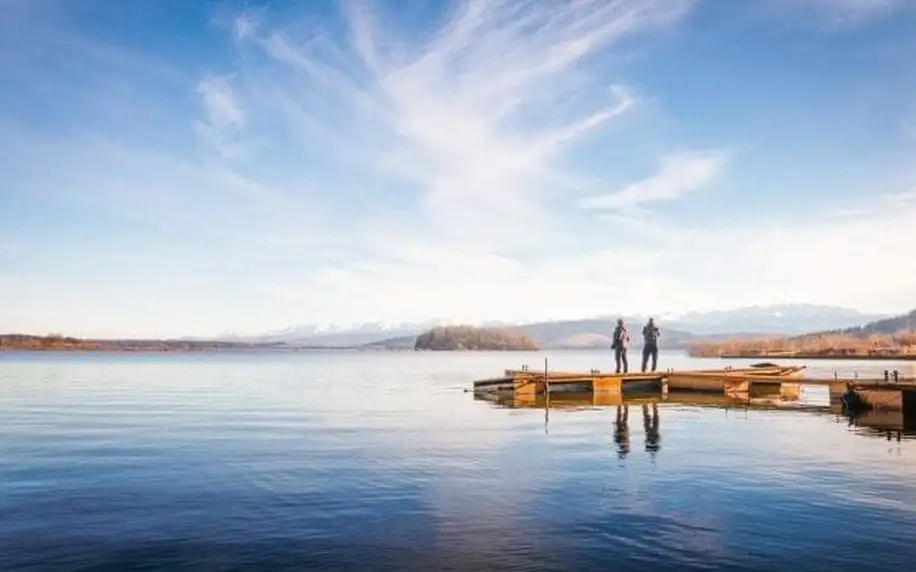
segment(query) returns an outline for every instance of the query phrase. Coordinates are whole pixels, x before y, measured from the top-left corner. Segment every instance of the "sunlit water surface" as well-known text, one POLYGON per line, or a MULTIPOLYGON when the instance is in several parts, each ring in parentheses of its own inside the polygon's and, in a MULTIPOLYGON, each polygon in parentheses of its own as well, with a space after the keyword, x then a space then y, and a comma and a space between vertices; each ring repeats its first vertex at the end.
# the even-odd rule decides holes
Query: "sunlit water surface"
MULTIPOLYGON (((491 377, 523 363, 542 368, 544 354, 485 354, 366 353, 192 355, 0 354, 0 570, 309 570, 485 570, 682 570, 695 568, 741 570, 915 570, 916 556, 916 442, 856 426, 831 412, 746 410, 660 404, 658 450, 647 450, 640 406, 629 408, 629 453, 615 439, 615 408, 576 408, 545 410, 501 408, 464 392, 473 379, 491 377)), ((551 369, 609 368, 609 355, 597 353, 550 353, 551 369)), ((883 370, 888 364, 821 361, 811 375, 883 370)), ((660 367, 718 367, 723 363, 663 353, 660 367)), ((803 402, 827 405, 826 392, 807 390, 803 402)), ((909 376, 913 366, 893 365, 909 376)))

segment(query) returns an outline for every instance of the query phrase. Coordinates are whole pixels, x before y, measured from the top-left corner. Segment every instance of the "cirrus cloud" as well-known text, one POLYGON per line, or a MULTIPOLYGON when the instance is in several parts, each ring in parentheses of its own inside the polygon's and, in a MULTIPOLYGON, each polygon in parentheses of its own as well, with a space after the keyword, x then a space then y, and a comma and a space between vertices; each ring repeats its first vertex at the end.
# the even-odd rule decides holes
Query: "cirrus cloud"
MULTIPOLYGON (((829 177, 836 165, 865 162, 869 157, 832 155, 816 165, 780 148, 793 143, 762 133, 729 129, 710 111, 699 127, 677 114, 685 105, 702 101, 701 113, 728 104, 729 121, 789 111, 794 118, 812 98, 775 97, 762 108, 742 108, 740 76, 724 72, 716 90, 693 80, 709 70, 679 49, 663 51, 665 62, 651 60, 654 46, 698 35, 725 43, 692 15, 695 1, 579 0, 565 3, 473 0, 415 18, 398 17, 369 2, 347 2, 338 14, 306 7, 260 10, 220 20, 231 58, 206 49, 173 59, 148 46, 112 46, 77 27, 40 38, 108 65, 85 70, 81 57, 60 58, 55 69, 14 61, 20 82, 2 95, 23 109, 32 95, 21 86, 50 86, 43 100, 56 102, 67 129, 48 128, 41 118, 0 116, 1 162, 12 192, 0 194, 0 215, 52 205, 17 248, 17 259, 29 259, 28 276, 0 293, 18 302, 7 317, 15 328, 101 334, 172 335, 267 328, 292 321, 348 322, 446 317, 456 320, 525 319, 814 301, 886 311, 904 307, 916 300, 916 281, 900 268, 899 246, 916 240, 907 173, 884 177, 890 163, 872 163, 855 171, 876 176, 849 181, 829 177), (96 100, 114 77, 125 100, 148 102, 134 115, 96 100), (81 244, 61 257, 59 243, 81 244), (162 300, 169 312, 155 309, 148 300, 162 300), (125 129, 124 117, 143 117, 125 129), (91 114, 77 103, 94 102, 91 114)), ((793 146, 829 147, 836 133, 826 121, 815 136, 793 146)), ((20 52, 36 38, 21 33, 3 38, 20 52)), ((828 96, 844 84, 798 85, 828 96)), ((836 80, 810 61, 809 76, 836 80)))
POLYGON ((717 177, 724 166, 727 158, 726 153, 715 151, 708 152, 684 152, 661 157, 659 172, 646 179, 632 183, 618 191, 607 194, 588 197, 580 201, 582 207, 592 209, 628 209, 641 204, 675 199, 685 194, 699 190, 708 185, 717 177))

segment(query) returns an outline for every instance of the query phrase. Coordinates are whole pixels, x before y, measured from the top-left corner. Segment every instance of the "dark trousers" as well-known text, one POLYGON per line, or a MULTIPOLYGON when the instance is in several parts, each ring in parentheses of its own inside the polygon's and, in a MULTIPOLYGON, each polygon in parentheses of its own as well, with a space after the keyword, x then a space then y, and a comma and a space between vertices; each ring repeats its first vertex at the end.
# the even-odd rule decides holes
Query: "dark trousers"
POLYGON ((616 373, 621 373, 621 365, 622 367, 622 373, 628 373, 627 349, 624 347, 619 347, 615 349, 616 373))
POLYGON ((656 344, 647 344, 643 347, 642 354, 642 372, 646 371, 650 355, 652 359, 651 368, 652 373, 656 371, 658 355, 658 348, 656 344))

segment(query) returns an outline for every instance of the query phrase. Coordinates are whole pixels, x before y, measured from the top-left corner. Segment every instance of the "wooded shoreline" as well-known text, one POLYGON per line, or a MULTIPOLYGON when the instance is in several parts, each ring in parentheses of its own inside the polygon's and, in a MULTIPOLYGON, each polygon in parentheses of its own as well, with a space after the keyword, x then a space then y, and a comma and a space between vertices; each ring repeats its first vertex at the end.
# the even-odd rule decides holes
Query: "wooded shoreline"
POLYGON ((724 359, 789 359, 812 360, 859 360, 882 361, 916 361, 916 354, 869 354, 865 355, 851 354, 827 354, 781 353, 778 352, 774 353, 752 354, 723 354, 717 357, 724 359))
POLYGON ((13 334, 0 336, 0 351, 26 351, 121 352, 202 352, 228 350, 259 349, 267 349, 267 346, 257 346, 250 344, 223 342, 160 340, 101 340, 81 339, 59 336, 37 336, 13 334))
POLYGON ((40 336, 20 334, 0 334, 0 352, 8 351, 25 352, 119 352, 146 353, 192 353, 242 351, 292 351, 357 349, 350 347, 324 347, 292 346, 281 343, 257 343, 222 341, 194 340, 121 339, 83 339, 52 334, 47 336, 40 336))
POLYGON ((857 335, 853 333, 829 333, 780 338, 733 340, 718 342, 699 342, 691 345, 687 352, 693 357, 750 358, 796 359, 817 360, 826 359, 873 360, 916 360, 916 331, 907 329, 888 334, 857 335))

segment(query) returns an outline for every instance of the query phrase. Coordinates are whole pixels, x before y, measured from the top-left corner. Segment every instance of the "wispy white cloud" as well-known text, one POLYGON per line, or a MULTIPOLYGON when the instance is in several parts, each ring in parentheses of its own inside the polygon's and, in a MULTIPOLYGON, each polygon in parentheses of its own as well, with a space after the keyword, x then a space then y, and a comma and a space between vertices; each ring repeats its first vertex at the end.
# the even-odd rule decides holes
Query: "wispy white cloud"
MULTIPOLYGON (((649 209, 655 202, 677 199, 714 184, 729 162, 730 153, 719 150, 687 151, 661 156, 657 173, 611 194, 586 198, 579 205, 600 211, 589 217, 563 215, 575 186, 559 164, 566 153, 602 130, 609 130, 639 103, 634 90, 603 74, 592 74, 592 56, 607 56, 617 40, 679 22, 693 3, 617 2, 550 5, 475 2, 461 3, 444 25, 423 42, 400 36, 361 4, 347 4, 348 37, 342 42, 303 26, 277 27, 264 20, 247 27, 243 45, 269 56, 265 66, 240 70, 252 87, 242 105, 287 119, 301 141, 320 141, 332 159, 345 162, 375 186, 380 178, 401 189, 388 210, 377 210, 347 237, 358 255, 328 266, 261 279, 262 291, 292 307, 310 307, 318 292, 324 305, 335 309, 328 319, 422 319, 437 315, 466 319, 592 315, 600 308, 684 309, 799 300, 822 300, 827 290, 835 303, 875 306, 875 294, 889 290, 877 277, 897 264, 890 256, 870 254, 868 278, 837 285, 835 273, 848 262, 841 253, 860 252, 867 242, 888 249, 895 240, 880 234, 887 225, 908 234, 898 211, 884 211, 845 217, 774 221, 744 217, 699 225, 659 219, 649 209), (735 274, 754 278, 755 288, 734 288, 735 274)), ((310 239, 282 232, 269 238, 281 244, 307 244, 310 239)), ((862 205, 848 204, 836 208, 861 211, 862 205)))
MULTIPOLYGON (((168 75, 181 95, 196 94, 201 106, 191 111, 151 87, 161 76, 154 65, 139 72, 129 51, 98 50, 112 72, 173 111, 138 122, 136 139, 75 120, 67 135, 0 129, 6 172, 28 196, 72 205, 89 220, 128 220, 113 247, 82 254, 79 265, 47 264, 43 290, 19 287, 11 320, 22 325, 40 318, 40 329, 83 323, 116 329, 118 323, 138 324, 144 335, 218 332, 228 328, 256 329, 303 320, 345 322, 446 317, 458 320, 564 317, 619 311, 665 311, 785 301, 818 301, 886 310, 916 294, 916 280, 901 270, 900 245, 916 241, 916 206, 903 195, 874 201, 881 188, 862 188, 862 201, 837 200, 806 211, 782 208, 775 218, 762 213, 714 213, 694 219, 664 217, 653 209, 662 202, 688 198, 716 184, 723 171, 740 172, 743 158, 720 151, 663 152, 687 148, 661 134, 664 144, 622 148, 648 127, 639 121, 646 99, 666 99, 609 63, 632 40, 681 24, 693 6, 691 1, 581 0, 566 3, 492 2, 456 2, 441 26, 418 35, 360 3, 345 3, 346 34, 338 37, 317 22, 264 10, 224 21, 226 36, 241 53, 222 69, 214 61, 186 68, 217 70, 204 78, 168 75), (632 157, 659 161, 653 176, 623 176, 632 157), (144 305, 168 291, 169 312, 144 305), (581 200, 583 189, 617 192, 581 200), (55 297, 53 284, 68 284, 68 297, 55 297)), ((734 195, 763 192, 736 176, 734 195)), ((723 150, 743 143, 722 140, 723 150)), ((804 168, 783 162, 773 168, 804 168)))
POLYGON ((904 136, 908 141, 916 143, 916 104, 914 102, 901 118, 900 125, 904 136))
POLYGON ((676 199, 684 194, 698 190, 709 184, 718 176, 725 164, 727 156, 724 152, 686 152, 669 155, 661 158, 659 171, 649 178, 633 183, 618 191, 607 194, 588 197, 579 202, 584 208, 620 210, 628 209, 644 203, 676 199))
POLYGON ((885 202, 889 203, 893 207, 897 207, 916 206, 916 189, 904 191, 886 194, 883 198, 885 202))
POLYGON ((886 15, 904 6, 905 0, 802 0, 801 4, 808 3, 813 7, 828 13, 840 19, 854 22, 866 20, 874 17, 886 15))
POLYGON ((800 13, 815 17, 818 21, 824 23, 827 27, 835 30, 846 29, 868 23, 912 7, 907 0, 777 0, 772 3, 760 3, 761 7, 766 6, 783 12, 800 13))
POLYGON ((545 197, 556 190, 554 160, 590 134, 605 128, 633 107, 634 98, 625 87, 584 75, 577 64, 624 38, 676 22, 687 13, 693 2, 679 0, 663 3, 628 1, 570 3, 562 5, 475 2, 459 3, 450 20, 421 45, 385 26, 361 3, 347 4, 348 43, 338 43, 321 34, 304 36, 296 29, 272 29, 259 22, 260 35, 249 39, 284 68, 269 75, 261 72, 257 93, 276 93, 280 109, 311 137, 337 133, 337 148, 346 146, 361 164, 411 184, 417 191, 422 219, 438 231, 465 245, 483 241, 490 248, 497 242, 513 243, 513 237, 533 238, 524 230, 547 218, 545 197), (318 105, 333 101, 336 109, 329 114, 317 112, 318 105), (552 110, 553 121, 544 121, 545 109, 552 110))
POLYGON ((241 14, 232 19, 232 35, 236 41, 246 41, 257 32, 258 19, 254 16, 249 14, 241 14))
POLYGON ((200 97, 203 108, 204 120, 197 123, 198 130, 221 155, 228 158, 237 156, 243 151, 237 139, 238 134, 246 125, 246 115, 235 94, 232 84, 232 75, 217 77, 206 77, 200 80, 197 86, 197 93, 200 97))
MULTIPOLYGON (((645 278, 669 277, 688 290, 687 294, 699 307, 706 303, 708 308, 768 303, 813 301, 883 311, 896 311, 912 306, 916 300, 916 281, 901 265, 898 246, 916 238, 911 220, 916 220, 916 201, 910 192, 878 195, 862 193, 867 198, 836 208, 827 205, 821 210, 784 218, 770 218, 764 213, 736 213, 732 219, 703 225, 651 216, 631 219, 625 229, 642 237, 648 247, 660 253, 659 264, 645 278), (736 289, 734 285, 739 276, 746 289, 736 289)), ((671 308, 677 304, 673 291, 667 290, 659 299, 668 299, 671 308)))

